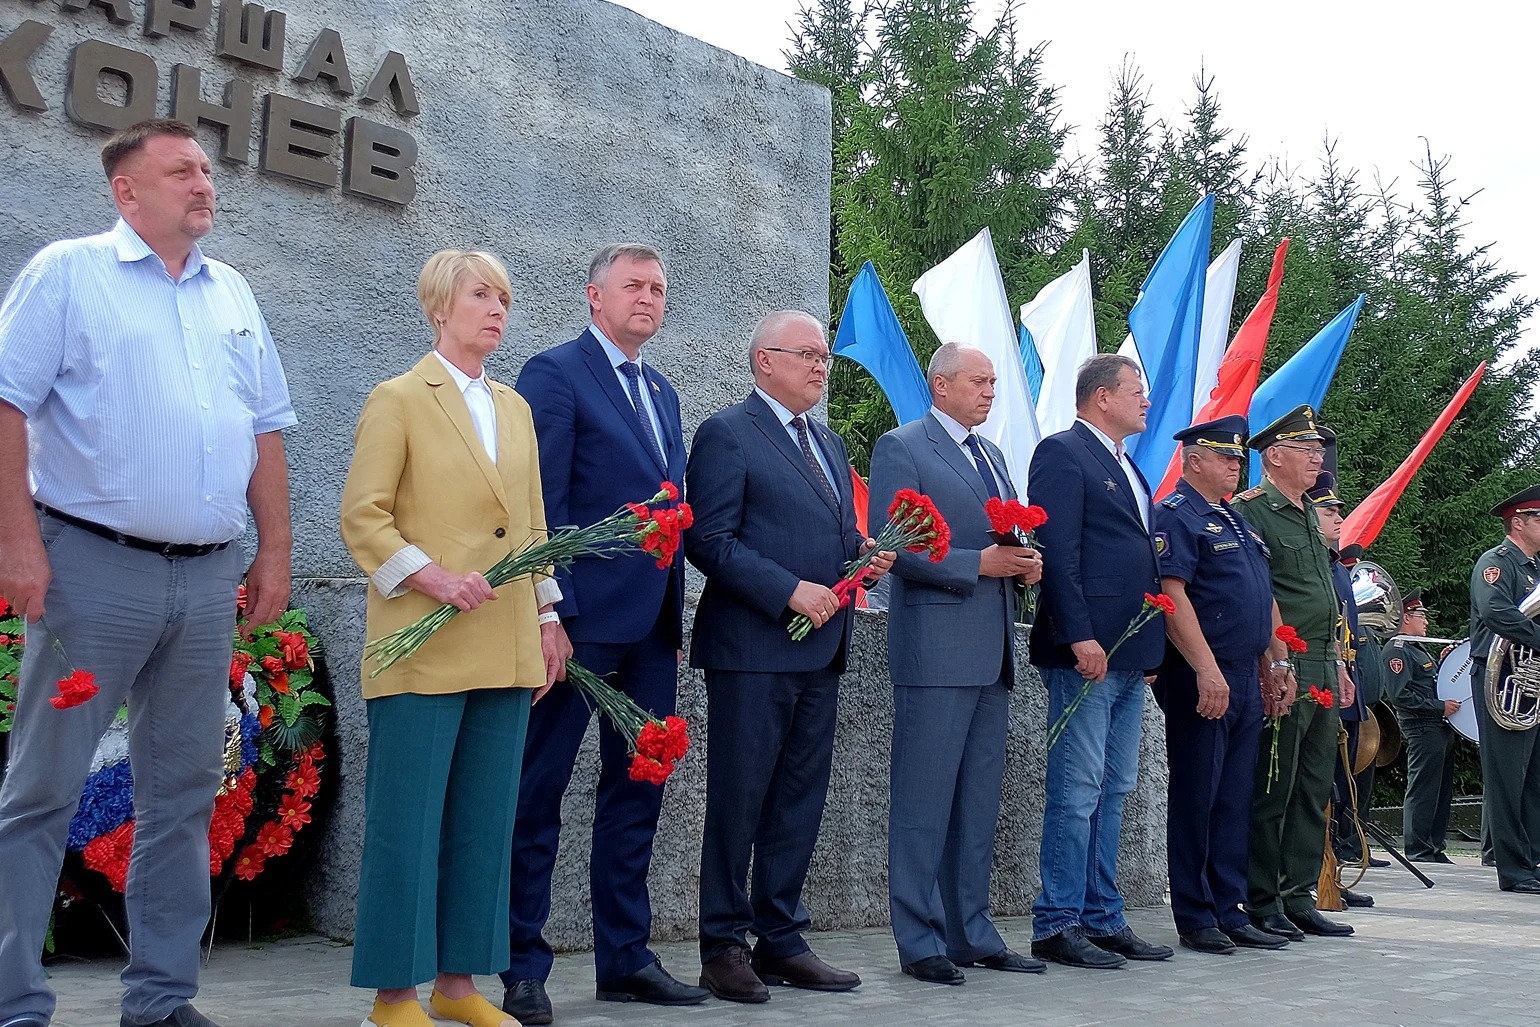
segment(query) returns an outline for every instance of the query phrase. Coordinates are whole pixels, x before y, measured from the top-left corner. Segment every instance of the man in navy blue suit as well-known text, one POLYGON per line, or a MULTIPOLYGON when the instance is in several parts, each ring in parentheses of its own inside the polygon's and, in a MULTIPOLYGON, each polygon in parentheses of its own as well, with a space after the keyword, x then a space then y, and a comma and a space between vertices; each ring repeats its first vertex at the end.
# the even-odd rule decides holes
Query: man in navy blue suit
MULTIPOLYGON (((591 263, 587 291, 593 322, 580 337, 529 359, 515 386, 533 410, 548 525, 587 525, 610 515, 624 502, 644 500, 657 492, 661 481, 680 481, 686 463, 678 395, 663 375, 640 360, 641 348, 659 329, 666 301, 666 275, 661 255, 648 245, 622 244, 602 248, 591 263)), ((651 917, 646 881, 663 789, 629 777, 628 741, 600 718, 601 758, 590 863, 598 999, 684 1005, 705 1001, 707 991, 672 979, 648 947, 651 917)), ((675 713, 678 654, 682 639, 683 559, 660 569, 653 557, 637 553, 612 559, 580 558, 555 576, 564 597, 546 617, 557 617, 577 661, 613 683, 658 718, 675 713)), ((544 987, 554 955, 541 933, 550 911, 551 878, 559 841, 561 801, 592 711, 574 690, 559 684, 547 694, 537 693, 524 755, 511 870, 510 926, 512 962, 504 977, 504 1010, 527 1025, 552 1023, 553 1011, 544 987)))
POLYGON ((1048 755, 1040 869, 1043 887, 1034 905, 1034 955, 1079 968, 1118 968, 1128 959, 1161 960, 1174 955, 1171 947, 1146 943, 1128 928, 1115 878, 1124 799, 1136 782, 1146 684, 1161 665, 1165 648, 1164 618, 1156 616, 1109 658, 1107 652, 1140 613, 1146 593, 1160 592, 1157 556, 1151 533, 1151 490, 1124 447, 1123 440, 1144 430, 1148 406, 1137 364, 1124 356, 1104 354, 1092 357, 1079 370, 1076 386, 1077 419, 1071 428, 1045 438, 1034 452, 1029 471, 1030 498, 1049 513, 1038 534, 1046 554, 1042 596, 1030 643, 1031 662, 1039 668, 1048 692, 1048 720, 1054 723, 1090 680, 1090 692, 1048 755))
POLYGON ((870 510, 885 511, 900 488, 928 495, 951 530, 951 550, 938 563, 919 553, 900 552, 889 580, 888 656, 894 703, 888 855, 889 914, 903 972, 928 983, 964 984, 963 966, 1006 972, 1037 973, 1047 967, 1009 949, 989 916, 989 894, 1009 720, 1008 690, 1015 684, 1014 635, 1016 600, 1013 579, 1035 584, 1043 570, 1037 550, 998 543, 984 509, 989 498, 1015 499, 1016 493, 1001 450, 975 432, 989 417, 996 378, 990 358, 978 349, 947 342, 936 350, 928 369, 933 406, 926 416, 885 433, 873 448, 870 510))
MULTIPOLYGON (((769 1000, 768 983, 823 991, 847 991, 861 984, 857 974, 824 964, 802 939, 811 924, 800 897, 823 814, 834 746, 839 677, 845 668, 854 617, 829 588, 842 578, 844 565, 871 547, 857 529, 846 447, 839 436, 808 416, 824 389, 830 353, 821 322, 801 311, 778 311, 761 320, 748 349, 755 387, 747 399, 709 418, 696 433, 686 476, 696 518, 684 541, 686 556, 706 577, 693 632, 691 664, 705 671, 708 705, 707 797, 702 851, 700 915, 701 983, 721 999, 754 1003, 769 1000), (787 627, 799 613, 815 625, 806 637, 793 641, 787 627), (758 939, 750 956, 748 932, 758 939), (752 894, 747 886, 752 852, 752 894)), ((872 562, 878 575, 893 565, 894 553, 879 553, 872 562)))

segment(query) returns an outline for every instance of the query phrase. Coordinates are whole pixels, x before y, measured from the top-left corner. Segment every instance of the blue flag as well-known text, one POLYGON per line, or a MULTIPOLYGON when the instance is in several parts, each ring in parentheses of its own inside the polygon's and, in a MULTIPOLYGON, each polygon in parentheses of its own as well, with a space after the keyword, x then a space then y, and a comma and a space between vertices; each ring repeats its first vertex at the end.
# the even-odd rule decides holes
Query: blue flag
POLYGON ((1146 430, 1129 441, 1133 460, 1148 481, 1162 481, 1178 443, 1170 436, 1191 424, 1202 324, 1202 314, 1212 229, 1214 195, 1208 193, 1189 212, 1153 266, 1127 319, 1148 383, 1151 406, 1147 413, 1146 430))
POLYGON ((1038 402, 1043 381, 1044 369, 1031 334, 1024 324, 1020 327, 1019 346, 1031 396, 1034 406, 1038 402))
POLYGON ((871 262, 867 260, 852 283, 836 334, 832 352, 856 361, 871 374, 885 394, 900 424, 920 419, 929 411, 931 400, 924 374, 871 262))
MULTIPOLYGON (((1356 300, 1340 313, 1257 387, 1249 406, 1248 425, 1252 432, 1259 431, 1300 405, 1311 405, 1318 413, 1366 297, 1361 293, 1356 300)), ((1252 452, 1249 481, 1253 486, 1261 481, 1260 454, 1252 452)))

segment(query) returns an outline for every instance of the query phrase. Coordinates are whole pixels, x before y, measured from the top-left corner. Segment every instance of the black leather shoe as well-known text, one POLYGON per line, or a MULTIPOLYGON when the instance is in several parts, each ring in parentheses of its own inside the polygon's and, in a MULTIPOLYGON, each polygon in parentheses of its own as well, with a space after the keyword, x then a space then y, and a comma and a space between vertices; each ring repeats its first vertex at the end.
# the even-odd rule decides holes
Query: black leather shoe
POLYGON ((1532 879, 1518 882, 1510 886, 1502 886, 1501 890, 1508 892, 1512 892, 1522 894, 1540 894, 1540 881, 1532 879))
POLYGON ((596 982, 596 999, 602 1001, 628 1002, 635 1001, 656 1005, 673 1006, 695 1005, 704 1001, 711 994, 706 988, 687 985, 675 979, 656 961, 627 976, 613 980, 596 982))
POLYGON ((1418 855, 1416 856, 1408 855, 1408 859, 1412 862, 1421 863, 1452 864, 1453 860, 1445 853, 1437 853, 1429 855, 1418 855))
POLYGON ((1197 951, 1214 954, 1229 954, 1235 951, 1236 945, 1232 940, 1216 927, 1209 927, 1186 933, 1179 933, 1179 942, 1183 946, 1197 951))
POLYGON ((1291 942, 1300 942, 1305 940, 1305 935, 1288 917, 1281 914, 1269 914, 1259 918, 1253 915, 1252 924, 1263 932, 1282 937, 1291 942))
POLYGON ((1390 861, 1371 856, 1368 862, 1369 868, 1386 868, 1390 866, 1390 861))
POLYGON ((752 960, 752 969, 766 985, 787 986, 816 991, 839 992, 852 990, 862 983, 857 973, 829 966, 809 949, 790 957, 778 958, 755 955, 752 960))
POLYGON ((1032 956, 1073 967, 1095 969, 1116 969, 1124 966, 1127 960, 1119 953, 1101 948, 1087 940, 1077 928, 1071 928, 1045 939, 1033 941, 1031 947, 1032 956))
POLYGON ((126 1015, 121 1017, 120 1022, 121 1027, 221 1027, 218 1024, 199 1013, 190 1003, 184 1003, 173 1010, 171 1014, 159 1020, 144 1024, 129 1020, 126 1015))
POLYGON ((757 975, 752 965, 748 949, 740 946, 734 946, 717 956, 707 961, 703 965, 699 983, 719 999, 736 1002, 754 1004, 766 1002, 771 998, 765 981, 757 975))
POLYGON ((1137 937, 1130 928, 1124 928, 1120 933, 1109 936, 1088 936, 1087 940, 1098 947, 1118 954, 1128 959, 1144 961, 1159 961, 1171 958, 1175 952, 1170 946, 1150 944, 1137 937))
POLYGON ((27 1014, 23 1014, 12 1018, 0 1023, 0 1027, 49 1027, 48 1020, 44 1018, 27 1014))
POLYGON ((1481 861, 1481 865, 1485 867, 1496 867, 1495 856, 1488 856, 1484 855, 1481 861))
POLYGON ((1223 931, 1236 947, 1270 950, 1286 948, 1289 942, 1287 938, 1259 928, 1249 923, 1237 928, 1223 931))
POLYGON ((1335 922, 1328 919, 1317 909, 1313 907, 1306 908, 1287 914, 1289 920, 1304 933, 1325 937, 1346 937, 1355 933, 1355 929, 1349 925, 1335 922))
POLYGON ((553 1007, 542 981, 537 979, 524 979, 505 989, 501 1009, 527 1027, 552 1024, 553 1020, 553 1007))
POLYGON ((924 982, 951 985, 962 985, 965 979, 963 974, 951 960, 944 956, 932 956, 917 960, 902 967, 904 973, 924 982))
POLYGON ((1369 908, 1374 906, 1374 898, 1364 893, 1356 892, 1350 889, 1342 888, 1341 895, 1346 906, 1350 908, 1369 908))
POLYGON ((1008 948, 1006 948, 997 953, 962 965, 998 971, 1025 973, 1042 973, 1046 971, 1046 963, 1039 959, 1024 956, 1008 948))

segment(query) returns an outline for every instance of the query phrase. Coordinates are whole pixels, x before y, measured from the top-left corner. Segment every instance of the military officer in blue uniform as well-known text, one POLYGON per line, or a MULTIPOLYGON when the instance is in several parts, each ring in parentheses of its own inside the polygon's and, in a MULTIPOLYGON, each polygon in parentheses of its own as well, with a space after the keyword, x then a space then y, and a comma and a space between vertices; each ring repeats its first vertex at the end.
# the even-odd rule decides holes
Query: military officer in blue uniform
POLYGON ((1286 939, 1254 927, 1242 907, 1247 892, 1248 832, 1264 707, 1261 676, 1274 674, 1270 661, 1287 655, 1273 633, 1281 621, 1273 597, 1268 550, 1260 535, 1223 499, 1236 488, 1245 454, 1246 420, 1238 415, 1193 425, 1173 436, 1182 443, 1182 476, 1173 493, 1154 506, 1153 529, 1163 588, 1177 608, 1166 620, 1168 639, 1164 661, 1153 691, 1166 716, 1169 774, 1168 853, 1173 917, 1183 946, 1200 951, 1227 955, 1238 946, 1268 949, 1284 948, 1286 939))

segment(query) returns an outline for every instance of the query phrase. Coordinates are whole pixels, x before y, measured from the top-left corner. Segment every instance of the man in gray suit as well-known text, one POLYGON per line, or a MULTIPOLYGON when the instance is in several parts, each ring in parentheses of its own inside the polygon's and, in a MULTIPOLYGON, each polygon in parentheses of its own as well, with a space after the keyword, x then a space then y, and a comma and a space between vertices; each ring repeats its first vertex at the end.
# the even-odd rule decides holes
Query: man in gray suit
POLYGON ((1016 498, 1001 450, 973 432, 989 415, 996 379, 990 359, 979 350, 947 342, 935 352, 928 373, 933 405, 927 416, 882 435, 873 452, 870 488, 871 510, 884 512, 899 489, 911 488, 929 496, 951 528, 951 550, 939 563, 909 552, 900 553, 891 573, 888 652, 895 710, 891 763, 889 842, 890 915, 904 973, 932 983, 962 984, 960 965, 1019 972, 1043 972, 1045 963, 1010 951, 989 917, 989 886, 1001 792, 1008 721, 1007 689, 1014 687, 1013 632, 1017 604, 1011 578, 1031 585, 1040 579, 1042 563, 1036 550, 993 543, 984 506, 990 497, 1016 498))

